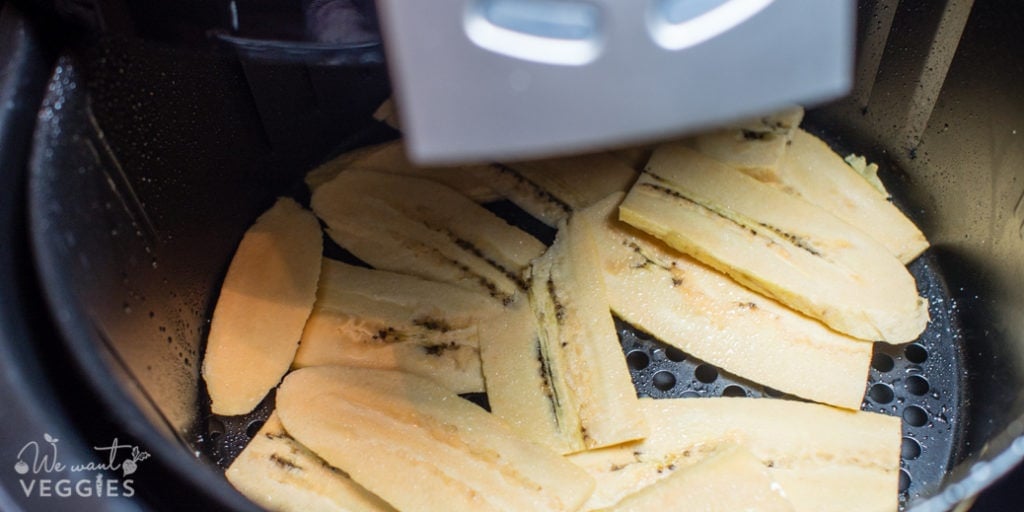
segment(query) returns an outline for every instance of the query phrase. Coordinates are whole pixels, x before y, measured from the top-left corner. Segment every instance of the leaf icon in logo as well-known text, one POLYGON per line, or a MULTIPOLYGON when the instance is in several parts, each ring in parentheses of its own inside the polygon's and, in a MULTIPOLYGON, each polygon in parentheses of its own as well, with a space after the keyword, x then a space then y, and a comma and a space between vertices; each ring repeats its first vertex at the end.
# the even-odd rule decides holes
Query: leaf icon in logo
POLYGON ((20 460, 13 466, 16 472, 21 475, 28 473, 30 466, 24 461, 20 460))
POLYGON ((58 439, 53 437, 49 434, 45 432, 43 436, 46 441, 50 443, 54 443, 58 442, 58 439))
POLYGON ((131 459, 127 459, 122 463, 123 476, 127 476, 135 473, 137 469, 137 465, 135 461, 131 459))

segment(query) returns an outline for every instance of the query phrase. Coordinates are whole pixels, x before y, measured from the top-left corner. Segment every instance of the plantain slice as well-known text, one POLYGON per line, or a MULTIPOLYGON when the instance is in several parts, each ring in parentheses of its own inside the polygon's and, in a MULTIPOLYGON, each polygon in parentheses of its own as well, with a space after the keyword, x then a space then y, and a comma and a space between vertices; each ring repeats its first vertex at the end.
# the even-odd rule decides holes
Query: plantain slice
POLYGON ((785 189, 822 208, 874 238, 903 263, 908 263, 921 254, 929 245, 921 231, 870 182, 820 139, 798 128, 779 168, 778 183, 785 189))
POLYGON ((428 281, 413 276, 359 267, 324 258, 315 306, 305 328, 293 366, 300 367, 329 364, 403 370, 428 378, 456 393, 484 392, 484 385, 480 367, 479 345, 477 324, 500 313, 502 308, 482 294, 443 283, 428 281))
POLYGON ((373 118, 388 125, 396 130, 400 129, 398 112, 393 97, 390 97, 383 102, 378 107, 373 114, 373 118))
POLYGON ((555 421, 559 411, 553 387, 553 379, 538 331, 537 321, 525 296, 506 307, 506 313, 482 322, 479 326, 481 367, 491 411, 506 423, 519 436, 560 453, 568 451, 568 443, 561 434, 555 421))
POLYGON ((928 302, 918 295, 915 281, 901 262, 871 237, 815 205, 759 181, 681 145, 673 144, 656 149, 647 169, 620 207, 620 219, 665 241, 669 245, 733 277, 738 282, 821 321, 836 330, 861 339, 901 343, 912 341, 924 330, 928 320, 928 302))
POLYGON ((782 159, 793 136, 793 132, 799 125, 803 118, 804 110, 800 107, 795 107, 759 118, 745 121, 734 126, 701 134, 686 140, 685 144, 702 153, 721 162, 737 168, 754 177, 765 181, 776 175, 782 159))
POLYGON ((779 390, 809 399, 851 409, 858 409, 863 398, 873 345, 839 333, 770 299, 745 288, 726 276, 667 246, 660 241, 616 219, 615 212, 623 194, 616 194, 576 214, 574 219, 590 231, 599 250, 607 295, 613 312, 626 322, 687 353, 739 375, 779 390))
POLYGON ((608 512, 641 512, 678 509, 682 503, 688 511, 723 512, 747 511, 752 512, 791 512, 795 510, 792 504, 782 496, 780 485, 773 481, 767 470, 751 452, 740 446, 727 446, 694 465, 685 467, 625 498, 614 506, 604 509, 608 512))
POLYGON ((286 377, 277 394, 278 413, 287 432, 333 466, 348 472, 355 481, 401 510, 434 511, 469 510, 478 511, 575 510, 589 497, 594 485, 592 478, 556 453, 518 437, 495 416, 426 379, 408 373, 371 369, 324 366, 299 369, 286 377))
POLYGON ((792 124, 796 119, 791 119, 779 124, 786 127, 780 135, 769 132, 764 136, 735 134, 736 146, 732 151, 724 143, 721 147, 706 143, 708 137, 717 140, 724 134, 700 136, 690 140, 690 145, 705 155, 732 166, 761 181, 775 186, 822 208, 874 238, 905 264, 910 262, 928 247, 925 237, 902 212, 887 200, 888 195, 877 176, 877 166, 867 164, 865 158, 852 156, 845 160, 833 151, 823 141, 792 124), (750 162, 762 162, 756 166, 750 162))
POLYGON ((427 180, 368 171, 351 170, 342 173, 315 190, 311 200, 314 211, 327 225, 327 232, 332 239, 364 261, 379 269, 415 275, 485 293, 506 305, 528 286, 521 273, 532 259, 543 253, 545 246, 534 237, 508 223, 452 189, 427 180))
POLYGON ((500 195, 490 187, 499 171, 488 165, 443 167, 426 167, 415 165, 408 160, 401 139, 380 144, 363 147, 343 154, 332 160, 314 169, 307 174, 305 180, 310 190, 314 190, 344 171, 358 169, 422 178, 441 183, 454 189, 473 200, 481 203, 500 199, 500 195))
POLYGON ((237 415, 249 413, 280 380, 292 362, 303 327, 313 306, 321 263, 322 235, 316 218, 291 199, 281 198, 248 229, 234 255, 223 283, 212 319, 202 370, 214 414, 237 415))
POLYGON ((901 432, 899 419, 881 414, 837 409, 818 404, 774 399, 733 398, 702 398, 698 399, 641 399, 641 408, 650 428, 650 435, 642 441, 571 455, 569 459, 589 472, 597 481, 597 490, 585 506, 584 510, 613 506, 627 496, 667 477, 674 472, 704 460, 724 446, 738 445, 748 450, 764 465, 797 511, 870 511, 897 510, 901 432), (831 502, 818 497, 831 496, 831 502))
POLYGON ((524 210, 552 227, 565 220, 572 211, 588 206, 614 192, 628 190, 638 176, 637 170, 618 156, 608 153, 594 153, 576 156, 500 164, 495 164, 501 173, 492 185, 497 191, 524 210))
POLYGON ((264 508, 277 512, 390 512, 396 510, 381 499, 353 481, 348 474, 332 466, 292 438, 284 429, 275 411, 227 470, 225 474, 230 483, 248 498, 264 508))
MULTIPOLYGON (((559 231, 552 247, 531 265, 529 301, 537 327, 536 334, 508 342, 492 328, 483 327, 482 337, 484 370, 492 411, 528 438, 564 453, 621 443, 645 436, 646 428, 637 410, 638 401, 610 312, 597 261, 596 249, 589 235, 571 221, 559 231)), ((532 320, 524 315, 522 322, 532 320)))

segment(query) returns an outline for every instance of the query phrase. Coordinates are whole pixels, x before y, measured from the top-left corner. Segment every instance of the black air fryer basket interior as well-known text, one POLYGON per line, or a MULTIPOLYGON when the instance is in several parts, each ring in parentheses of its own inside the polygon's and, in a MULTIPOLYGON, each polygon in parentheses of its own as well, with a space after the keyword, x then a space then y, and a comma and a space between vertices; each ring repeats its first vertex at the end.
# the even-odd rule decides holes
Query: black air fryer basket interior
MULTIPOLYGON (((68 348, 98 399, 102 413, 152 451, 160 466, 190 487, 189 503, 244 508, 253 507, 230 489, 217 470, 233 458, 269 412, 270 401, 245 418, 210 418, 199 373, 204 340, 220 282, 243 231, 280 194, 308 200, 301 178, 312 166, 344 150, 395 137, 396 133, 370 116, 389 93, 387 72, 369 49, 340 66, 261 60, 251 45, 235 51, 213 51, 110 34, 65 51, 57 63, 39 116, 30 166, 29 208, 32 240, 45 295, 68 348)), ((910 267, 931 307, 932 323, 916 343, 899 347, 877 344, 863 407, 903 417, 902 503, 942 511, 990 482, 1024 456, 1022 435, 1024 336, 1024 147, 1013 130, 1024 129, 1024 41, 1018 35, 1023 9, 1013 1, 983 2, 964 12, 957 2, 877 2, 861 3, 858 89, 849 98, 808 112, 806 126, 842 151, 856 151, 881 164, 887 185, 934 245, 910 267), (891 22, 891 42, 875 35, 891 22), (963 36, 948 33, 959 18, 963 36), (936 77, 934 66, 949 67, 936 77)), ((737 378, 620 325, 624 351, 639 392, 647 396, 779 396, 776 392, 737 378)), ((168 490, 140 481, 142 499, 165 500, 168 490)), ((494 210, 521 219, 507 204, 497 204, 494 210)))

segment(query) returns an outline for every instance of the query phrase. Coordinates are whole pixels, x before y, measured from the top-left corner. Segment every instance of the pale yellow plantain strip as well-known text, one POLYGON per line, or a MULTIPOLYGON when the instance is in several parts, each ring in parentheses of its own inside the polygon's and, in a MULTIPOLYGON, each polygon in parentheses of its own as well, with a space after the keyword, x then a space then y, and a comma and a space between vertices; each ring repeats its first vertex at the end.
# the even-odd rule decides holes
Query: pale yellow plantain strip
POLYGON ((780 486, 774 482, 763 464, 745 448, 738 446, 730 446, 721 449, 702 461, 679 470, 634 494, 628 496, 617 504, 604 510, 608 512, 645 512, 677 509, 684 506, 687 511, 704 512, 794 512, 794 506, 782 496, 780 486))
POLYGON ((517 293, 526 287, 525 279, 494 265, 459 246, 449 233, 434 229, 415 219, 411 219, 380 202, 351 199, 345 210, 351 214, 334 212, 339 220, 327 226, 326 232, 332 239, 364 261, 379 269, 417 276, 431 280, 453 284, 468 290, 481 292, 501 303, 510 303, 517 293))
POLYGON ((292 438, 284 429, 276 413, 273 413, 227 470, 225 476, 233 486, 255 503, 273 512, 394 512, 394 508, 356 483, 344 472, 332 466, 292 438))
POLYGON ((742 284, 824 322, 832 328, 861 339, 901 343, 914 340, 924 329, 928 319, 928 301, 918 296, 915 281, 903 264, 871 237, 816 206, 680 145, 665 145, 656 150, 646 171, 620 207, 620 219, 665 241, 669 245, 733 277, 742 284))
POLYGON ((311 191, 332 179, 343 171, 359 169, 428 179, 448 186, 477 202, 487 202, 501 198, 491 187, 499 170, 487 165, 448 167, 424 167, 413 164, 407 159, 401 139, 380 144, 363 147, 343 154, 309 172, 305 180, 311 191))
POLYGON ((890 202, 867 180, 822 141, 813 135, 799 129, 794 134, 792 142, 779 167, 778 182, 783 188, 824 209, 874 238, 903 263, 910 262, 924 251, 929 245, 923 234, 895 205, 890 202))
POLYGON ((638 407, 638 399, 611 314, 606 290, 603 282, 597 248, 590 231, 571 218, 560 230, 552 247, 532 265, 530 299, 537 319, 542 341, 547 345, 550 353, 557 353, 571 405, 580 424, 582 447, 588 449, 621 443, 646 436, 647 429, 638 407))
POLYGON ((777 113, 746 121, 730 127, 712 131, 698 135, 684 141, 685 144, 710 157, 739 169, 752 176, 766 181, 777 174, 780 163, 787 150, 787 146, 803 117, 803 108, 795 107, 777 113))
POLYGON ((809 399, 857 410, 862 402, 873 346, 839 333, 768 298, 751 291, 724 275, 668 247, 658 240, 614 218, 622 194, 617 194, 577 214, 576 218, 590 230, 601 255, 607 295, 614 314, 635 327, 694 356, 736 374, 779 390, 809 399))
POLYGON ((529 261, 541 254, 545 248, 541 242, 448 187, 425 180, 368 171, 353 170, 342 173, 316 190, 311 201, 314 211, 328 226, 327 232, 337 243, 376 268, 415 275, 485 292, 506 304, 527 285, 521 274, 529 261))
POLYGON ((898 484, 898 477, 869 468, 845 465, 833 466, 823 465, 819 467, 791 469, 774 468, 769 471, 771 475, 799 512, 891 512, 897 510, 898 484))
POLYGON ((221 288, 212 319, 202 370, 214 414, 239 415, 251 412, 271 388, 276 386, 291 364, 305 323, 313 306, 321 263, 322 235, 316 218, 291 199, 281 198, 250 227, 239 244, 221 288))
POLYGON ((480 342, 492 344, 492 350, 484 360, 484 371, 488 390, 497 399, 491 401, 492 411, 512 425, 522 425, 522 431, 530 439, 565 453, 625 442, 645 436, 646 429, 637 411, 637 398, 610 312, 596 257, 596 250, 588 234, 571 222, 560 230, 552 247, 531 265, 530 306, 537 322, 536 343, 521 342, 495 346, 501 340, 489 340, 485 335, 480 342), (503 358, 524 365, 519 369, 508 369, 509 362, 498 362, 501 372, 489 369, 488 362, 503 358), (527 404, 537 409, 523 411, 527 404), (514 374, 517 378, 501 377, 514 374))
POLYGON ((637 178, 638 171, 618 157, 609 153, 595 153, 568 157, 497 164, 502 174, 492 185, 497 191, 524 210, 551 226, 556 226, 574 210, 588 206, 614 192, 626 191, 637 178))
POLYGON ((558 410, 550 371, 538 331, 537 322, 527 298, 524 296, 506 308, 506 313, 479 324, 479 334, 481 365, 491 411, 508 424, 517 435, 561 453, 569 450, 567 441, 555 420, 558 410))
POLYGON ((305 328, 293 366, 300 367, 330 364, 402 370, 428 378, 457 393, 483 392, 485 388, 481 374, 477 324, 500 313, 502 308, 483 295, 454 286, 397 273, 363 268, 324 258, 315 306, 305 328))
POLYGON ((770 134, 760 137, 758 133, 737 129, 732 132, 720 132, 716 135, 702 135, 689 140, 688 144, 702 153, 734 167, 761 181, 775 186, 822 208, 874 238, 905 264, 911 261, 928 247, 925 237, 908 218, 887 200, 888 196, 877 176, 877 166, 867 164, 863 157, 850 157, 845 160, 829 148, 827 144, 793 124, 784 137, 770 134), (726 133, 734 133, 735 145, 731 150, 725 143, 726 133), (724 143, 720 145, 709 144, 708 138, 724 143), (750 165, 759 160, 762 165, 750 165))
POLYGON ((378 107, 373 114, 373 118, 384 123, 397 130, 400 129, 399 122, 399 118, 396 106, 393 97, 390 97, 383 102, 378 107))
POLYGON ((510 163, 507 165, 524 177, 537 184, 555 196, 562 199, 573 210, 588 206, 615 192, 627 191, 639 175, 638 171, 610 153, 594 153, 568 157, 510 163))
POLYGON ((785 495, 799 512, 882 510, 895 510, 897 506, 901 432, 900 419, 882 414, 835 409, 824 405, 786 400, 742 398, 702 398, 698 399, 641 399, 641 408, 650 428, 650 435, 642 441, 571 455, 569 459, 588 471, 597 480, 597 490, 584 509, 592 509, 611 506, 633 493, 665 478, 673 472, 701 461, 724 446, 737 444, 748 450, 769 469, 770 476, 779 483, 785 495), (825 503, 814 496, 839 497, 823 509, 818 507, 825 503), (857 496, 855 502, 843 498, 857 496))
POLYGON ((505 424, 479 407, 418 376, 393 371, 323 366, 300 369, 285 378, 277 394, 278 413, 285 428, 294 438, 334 466, 349 473, 352 479, 401 510, 432 511, 469 510, 477 511, 576 510, 593 490, 593 480, 584 472, 550 450, 517 437, 505 424))
POLYGON ((491 185, 496 192, 532 216, 549 226, 556 227, 560 221, 568 217, 572 210, 571 206, 562 199, 555 196, 548 190, 524 177, 511 167, 501 164, 496 164, 495 168, 499 171, 491 185))

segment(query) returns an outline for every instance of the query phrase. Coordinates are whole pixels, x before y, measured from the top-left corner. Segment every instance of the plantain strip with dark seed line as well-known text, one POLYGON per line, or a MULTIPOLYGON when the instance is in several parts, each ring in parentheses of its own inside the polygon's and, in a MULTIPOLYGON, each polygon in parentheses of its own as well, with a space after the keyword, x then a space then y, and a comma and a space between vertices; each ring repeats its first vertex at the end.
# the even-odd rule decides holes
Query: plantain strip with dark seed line
POLYGON ((636 396, 611 316, 596 260, 596 251, 588 236, 570 223, 559 231, 554 243, 545 254, 531 264, 528 304, 517 303, 517 322, 534 324, 536 333, 529 337, 521 334, 514 340, 502 332, 503 324, 481 327, 481 358, 492 411, 515 427, 524 437, 566 453, 619 443, 644 436, 646 429, 635 413, 636 396))
POLYGON ((601 267, 612 310, 620 318, 634 327, 695 357, 762 384, 805 398, 849 408, 858 408, 862 400, 873 346, 829 329, 825 325, 746 288, 726 276, 617 219, 617 209, 623 195, 615 195, 576 214, 575 218, 590 231, 600 250, 601 267))
POLYGON ((351 479, 349 475, 322 459, 285 432, 276 412, 274 412, 224 474, 233 486, 256 503, 269 509, 286 512, 307 512, 317 510, 343 510, 353 512, 395 512, 393 507, 351 479))
POLYGON ((299 367, 330 364, 404 370, 433 380, 457 393, 483 392, 484 388, 479 359, 478 324, 501 313, 502 308, 482 294, 447 284, 429 281, 413 276, 359 267, 325 258, 313 312, 306 324, 294 366, 299 367))
POLYGON ((613 506, 625 497, 671 479, 674 473, 695 467, 724 448, 738 446, 751 452, 798 511, 896 510, 898 491, 901 427, 900 418, 877 413, 836 409, 825 405, 787 400, 718 397, 697 399, 641 399, 641 412, 651 426, 651 435, 641 441, 572 455, 568 458, 589 472, 598 482, 597 489, 583 509, 590 510, 613 506))
POLYGON ((667 144, 656 149, 645 172, 618 209, 620 219, 664 241, 668 245, 728 275, 750 289, 773 298, 802 313, 819 320, 835 330, 866 341, 910 342, 920 335, 929 319, 927 301, 918 295, 915 281, 900 261, 875 239, 823 209, 679 144, 667 144))
POLYGON ((521 273, 531 260, 543 252, 544 246, 540 241, 451 189, 430 181, 369 171, 348 170, 317 188, 311 200, 314 211, 327 225, 327 232, 338 244, 375 268, 414 275, 486 293, 502 304, 507 304, 526 287, 521 273))

